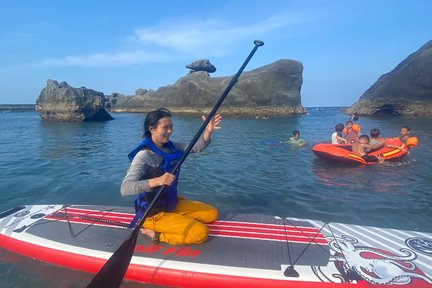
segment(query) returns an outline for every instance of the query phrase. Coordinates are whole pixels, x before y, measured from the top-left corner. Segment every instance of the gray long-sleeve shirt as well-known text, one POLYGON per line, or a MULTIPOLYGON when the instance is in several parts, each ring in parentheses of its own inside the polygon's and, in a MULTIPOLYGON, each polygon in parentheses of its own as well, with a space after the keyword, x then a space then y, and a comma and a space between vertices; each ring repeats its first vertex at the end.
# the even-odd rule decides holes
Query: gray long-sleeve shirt
MULTIPOLYGON (((121 185, 121 192, 122 196, 137 195, 144 192, 150 192, 152 191, 147 180, 156 177, 155 173, 159 172, 163 159, 161 156, 148 149, 143 149, 137 153, 133 160, 121 185)), ((191 151, 192 152, 201 152, 210 144, 211 140, 205 142, 202 134, 191 151)), ((183 143, 173 142, 175 149, 182 151, 185 151, 188 145, 183 143)), ((162 151, 169 153, 174 152, 167 149, 162 151)))

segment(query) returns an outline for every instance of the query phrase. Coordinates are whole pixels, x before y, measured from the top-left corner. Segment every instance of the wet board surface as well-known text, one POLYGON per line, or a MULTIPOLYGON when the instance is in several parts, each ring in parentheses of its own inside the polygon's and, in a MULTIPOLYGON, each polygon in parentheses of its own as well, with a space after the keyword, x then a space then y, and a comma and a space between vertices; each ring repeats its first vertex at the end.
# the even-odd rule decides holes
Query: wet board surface
MULTIPOLYGON (((428 233, 323 222, 314 220, 280 217, 267 215, 237 214, 232 213, 219 216, 218 220, 208 225, 210 232, 208 241, 200 245, 171 245, 164 243, 155 244, 147 237, 140 235, 125 279, 129 280, 175 287, 203 287, 201 283, 206 283, 206 287, 315 287, 336 287, 349 286, 368 287, 379 284, 413 287, 428 287, 432 285, 432 234, 428 233)), ((0 247, 49 263, 95 274, 132 231, 127 228, 134 215, 131 207, 69 205, 31 205, 17 207, 0 214, 0 247)))

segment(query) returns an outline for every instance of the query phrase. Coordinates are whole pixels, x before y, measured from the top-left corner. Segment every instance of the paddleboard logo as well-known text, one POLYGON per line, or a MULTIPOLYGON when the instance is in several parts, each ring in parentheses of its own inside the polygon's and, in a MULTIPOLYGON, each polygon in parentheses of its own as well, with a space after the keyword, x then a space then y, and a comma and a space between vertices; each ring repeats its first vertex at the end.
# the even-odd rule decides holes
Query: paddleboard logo
POLYGON ((412 262, 417 256, 414 251, 404 248, 400 249, 398 254, 397 254, 378 248, 359 245, 358 241, 355 237, 344 235, 341 237, 331 237, 329 244, 331 255, 330 261, 333 262, 340 274, 330 274, 337 279, 331 280, 328 273, 319 267, 312 267, 313 271, 322 281, 326 281, 348 283, 355 283, 359 281, 366 281, 373 284, 386 284, 401 285, 412 284, 422 282, 432 283, 432 279, 425 275, 423 271, 412 262))
POLYGON ((408 238, 406 241, 406 245, 410 248, 419 253, 427 255, 432 256, 432 239, 413 237, 415 238, 408 238))

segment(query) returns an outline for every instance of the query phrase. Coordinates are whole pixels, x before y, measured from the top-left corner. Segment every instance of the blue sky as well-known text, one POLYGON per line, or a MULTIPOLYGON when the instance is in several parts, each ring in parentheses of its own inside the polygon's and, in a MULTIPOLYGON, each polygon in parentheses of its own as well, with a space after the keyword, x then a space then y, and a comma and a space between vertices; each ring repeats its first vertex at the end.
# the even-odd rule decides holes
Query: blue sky
POLYGON ((230 76, 235 74, 253 47, 253 40, 259 39, 265 42, 248 65, 246 71, 286 58, 301 61, 304 67, 302 94, 302 106, 350 106, 382 75, 390 71, 400 62, 432 38, 432 1, 427 0, 301 1, 253 1, 186 1, 108 1, 90 0, 58 1, 44 0, 12 1, 0 0, 0 104, 17 103, 34 103, 49 79, 66 82, 73 87, 83 86, 108 94, 116 92, 132 96, 138 88, 154 89, 171 84, 189 72, 184 66, 198 59, 209 59, 218 69, 212 76, 230 76))

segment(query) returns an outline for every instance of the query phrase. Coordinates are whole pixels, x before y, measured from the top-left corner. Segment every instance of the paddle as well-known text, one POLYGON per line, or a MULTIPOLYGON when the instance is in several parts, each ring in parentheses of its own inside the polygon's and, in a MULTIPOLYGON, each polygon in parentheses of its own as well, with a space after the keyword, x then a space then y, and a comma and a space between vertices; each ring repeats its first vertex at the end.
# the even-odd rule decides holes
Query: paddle
MULTIPOLYGON (((160 187, 157 193, 149 205, 148 209, 144 213, 141 219, 137 223, 132 232, 129 236, 113 254, 95 276, 92 281, 88 284, 87 288, 98 288, 102 287, 107 288, 115 288, 120 286, 131 260, 135 247, 139 232, 149 213, 163 193, 167 186, 165 185, 160 187)), ((236 84, 240 75, 258 48, 259 47, 265 44, 259 40, 254 40, 254 47, 236 74, 232 79, 218 101, 215 105, 186 149, 183 155, 177 164, 170 173, 174 174, 178 170, 189 154, 208 124, 214 116, 232 87, 236 84)))

